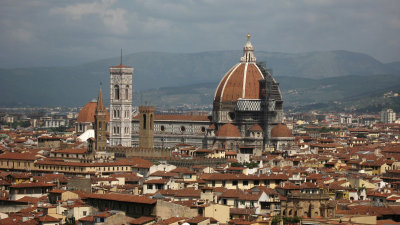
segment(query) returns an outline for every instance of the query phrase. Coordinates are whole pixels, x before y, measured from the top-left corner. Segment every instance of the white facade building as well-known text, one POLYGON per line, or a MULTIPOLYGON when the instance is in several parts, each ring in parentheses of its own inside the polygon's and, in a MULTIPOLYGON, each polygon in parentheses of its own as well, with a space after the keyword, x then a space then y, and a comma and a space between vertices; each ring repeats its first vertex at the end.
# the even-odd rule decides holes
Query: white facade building
POLYGON ((121 64, 117 66, 110 67, 110 122, 109 126, 110 136, 110 146, 116 146, 121 145, 127 147, 131 147, 131 140, 132 126, 131 122, 132 114, 132 77, 134 69, 130 67, 121 64))
POLYGON ((380 113, 381 122, 384 123, 394 123, 396 120, 396 113, 391 109, 385 109, 387 110, 382 110, 380 113))

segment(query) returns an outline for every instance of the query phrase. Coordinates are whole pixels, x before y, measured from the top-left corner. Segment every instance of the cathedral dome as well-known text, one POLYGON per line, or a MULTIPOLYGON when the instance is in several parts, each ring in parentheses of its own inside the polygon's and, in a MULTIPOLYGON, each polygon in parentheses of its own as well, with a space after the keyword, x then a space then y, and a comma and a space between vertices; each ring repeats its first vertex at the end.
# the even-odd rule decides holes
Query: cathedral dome
POLYGON ((256 64, 256 59, 253 53, 254 49, 250 41, 250 37, 248 34, 248 40, 243 49, 243 55, 239 63, 232 67, 225 75, 220 82, 216 90, 214 98, 214 102, 236 102, 239 98, 248 99, 260 99, 260 87, 259 80, 263 79, 264 77, 260 69, 256 64))
POLYGON ((249 130, 252 131, 263 131, 262 127, 258 124, 253 125, 249 130))
POLYGON ((241 137, 241 135, 239 129, 234 125, 229 123, 227 124, 223 124, 225 125, 221 126, 217 132, 217 136, 220 137, 241 137))
POLYGON ((271 137, 274 138, 289 137, 293 137, 293 135, 291 131, 285 124, 281 123, 279 123, 272 128, 271 133, 271 137))
MULTIPOLYGON (((97 103, 97 101, 92 101, 88 103, 80 110, 80 111, 77 118, 77 122, 94 122, 95 120, 94 116, 96 111, 97 103)), ((109 119, 109 114, 107 110, 106 111, 106 120, 108 123, 109 119)))

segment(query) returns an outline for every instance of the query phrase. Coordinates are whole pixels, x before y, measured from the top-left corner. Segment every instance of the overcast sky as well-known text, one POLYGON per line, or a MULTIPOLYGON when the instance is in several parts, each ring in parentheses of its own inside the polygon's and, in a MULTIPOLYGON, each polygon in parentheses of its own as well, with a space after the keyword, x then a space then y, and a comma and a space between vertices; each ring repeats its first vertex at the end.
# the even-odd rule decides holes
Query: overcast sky
POLYGON ((107 0, 99 1, 43 0, 33 1, 0 0, 0 67, 54 66, 63 65, 71 65, 118 56, 121 47, 125 54, 147 51, 178 52, 197 52, 219 50, 240 50, 245 43, 247 33, 252 34, 252 42, 256 50, 284 52, 288 53, 331 50, 349 50, 368 54, 383 62, 400 61, 400 0, 295 0, 291 1, 279 0, 274 1, 232 0, 177 0, 173 1, 161 0, 107 0))

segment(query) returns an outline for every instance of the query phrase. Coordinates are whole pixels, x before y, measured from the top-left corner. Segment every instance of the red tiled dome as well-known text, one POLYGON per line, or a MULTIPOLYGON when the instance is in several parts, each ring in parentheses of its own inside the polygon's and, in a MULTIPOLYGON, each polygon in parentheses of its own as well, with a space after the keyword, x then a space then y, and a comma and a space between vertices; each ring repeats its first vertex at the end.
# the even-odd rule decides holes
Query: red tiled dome
POLYGON ((258 124, 253 125, 249 130, 252 131, 263 131, 262 127, 258 124))
MULTIPOLYGON (((82 109, 81 109, 77 118, 77 122, 94 122, 94 117, 97 105, 97 102, 93 102, 95 101, 87 103, 82 109)), ((109 114, 107 110, 106 111, 106 120, 108 123, 109 119, 109 114)))
POLYGON ((255 62, 242 62, 237 64, 231 69, 225 75, 217 87, 214 99, 215 102, 236 102, 238 98, 251 99, 260 99, 259 92, 260 94, 260 89, 259 80, 263 79, 262 73, 258 67, 255 62))
POLYGON ((271 133, 271 137, 279 138, 280 137, 293 137, 291 130, 284 124, 283 123, 279 123, 272 128, 271 133))
POLYGON ((215 124, 212 124, 206 129, 211 130, 215 130, 216 128, 215 124))
POLYGON ((217 136, 222 137, 241 137, 240 131, 239 130, 235 125, 231 124, 226 124, 222 126, 221 126, 217 132, 217 136))

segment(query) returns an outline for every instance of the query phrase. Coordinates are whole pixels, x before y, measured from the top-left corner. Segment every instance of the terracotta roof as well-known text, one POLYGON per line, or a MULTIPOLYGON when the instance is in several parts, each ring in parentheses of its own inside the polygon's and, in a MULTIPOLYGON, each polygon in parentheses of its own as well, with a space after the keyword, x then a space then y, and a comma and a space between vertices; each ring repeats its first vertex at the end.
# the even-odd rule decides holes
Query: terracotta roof
POLYGON ((283 123, 279 123, 272 128, 271 133, 271 137, 279 138, 280 137, 293 137, 291 130, 284 124, 283 123))
POLYGON ((122 64, 120 64, 116 66, 112 66, 109 68, 133 68, 122 64))
POLYGON ((262 174, 258 176, 254 175, 236 174, 228 174, 213 173, 209 174, 203 174, 201 178, 201 179, 206 180, 254 180, 287 180, 288 176, 284 174, 269 174, 271 175, 262 174))
POLYGON ((201 190, 196 190, 193 188, 185 188, 187 189, 182 189, 178 191, 175 195, 175 197, 196 197, 200 198, 201 192, 201 190))
POLYGON ((207 129, 209 130, 213 130, 217 128, 216 127, 215 124, 211 124, 207 129))
POLYGON ((234 225, 248 225, 253 223, 251 222, 246 220, 240 219, 234 219, 230 221, 229 220, 229 224, 234 225))
POLYGON ((36 182, 38 183, 24 183, 14 184, 9 187, 12 188, 23 188, 44 187, 52 187, 56 185, 54 184, 46 183, 42 183, 36 182))
POLYGON ((222 137, 241 137, 240 131, 239 130, 235 125, 228 123, 229 124, 225 124, 219 128, 217 132, 217 136, 222 137))
POLYGON ((145 184, 164 184, 168 183, 169 179, 151 179, 153 180, 148 180, 143 183, 145 184))
POLYGON ((174 177, 178 175, 178 173, 172 172, 161 171, 157 171, 152 173, 148 176, 166 177, 174 177))
POLYGON ((13 172, 13 173, 8 174, 10 175, 6 175, 17 179, 28 179, 33 176, 31 175, 33 174, 27 173, 18 173, 13 172))
POLYGON ((3 225, 17 225, 15 224, 22 225, 38 225, 38 221, 36 219, 32 219, 25 221, 23 221, 23 217, 21 216, 9 216, 9 217, 4 219, 0 219, 0 224, 3 225))
POLYGON ((105 194, 107 195, 99 194, 87 194, 84 198, 100 199, 113 201, 128 202, 134 203, 149 204, 155 204, 156 202, 156 200, 148 198, 144 196, 131 195, 125 194, 105 194))
POLYGON ((237 155, 237 152, 233 151, 226 151, 225 154, 226 156, 231 155, 232 156, 237 155))
POLYGON ((36 204, 39 200, 40 202, 40 198, 38 198, 27 196, 25 196, 15 201, 21 202, 25 202, 27 203, 36 204))
POLYGON ((66 149, 56 150, 50 153, 58 153, 73 154, 82 154, 86 153, 87 149, 83 148, 78 148, 80 149, 76 148, 78 149, 66 149))
POLYGON ((149 217, 141 216, 141 217, 134 219, 128 222, 131 224, 138 225, 139 225, 147 223, 155 220, 155 218, 153 217, 149 217))
POLYGON ((0 155, 0 159, 6 159, 21 160, 25 160, 34 161, 36 157, 35 158, 35 154, 27 153, 8 152, 7 152, 0 155))
POLYGON ((78 220, 78 221, 85 222, 93 222, 94 220, 94 216, 85 216, 87 217, 83 217, 78 220))
POLYGON ((185 220, 187 218, 181 217, 171 217, 171 218, 159 221, 160 222, 154 223, 157 225, 167 225, 181 221, 185 220))
POLYGON ((195 217, 191 219, 185 221, 185 222, 190 223, 195 223, 195 224, 199 223, 208 219, 208 218, 200 216, 196 216, 198 217, 195 217))
POLYGON ((302 189, 317 189, 318 187, 316 184, 308 182, 306 182, 300 185, 301 190, 302 189))
POLYGON ((258 66, 254 63, 247 63, 243 62, 237 64, 230 69, 225 75, 220 82, 216 90, 214 98, 214 102, 236 102, 239 98, 250 99, 260 99, 260 87, 259 80, 264 78, 258 66))
POLYGON ((258 124, 253 125, 249 130, 252 131, 263 131, 262 127, 258 124))
POLYGON ((93 217, 105 218, 109 217, 113 214, 109 212, 100 212, 98 213, 92 216, 95 216, 93 217))
POLYGON ((195 172, 188 168, 184 167, 178 167, 170 171, 171 172, 177 173, 188 174, 196 174, 195 172))
MULTIPOLYGON (((89 102, 81 109, 77 118, 77 122, 89 122, 93 123, 95 119, 94 117, 97 106, 97 102, 89 102)), ((110 117, 108 112, 106 109, 106 121, 108 122, 110 117)))
POLYGON ((39 217, 38 216, 38 220, 41 222, 59 222, 59 220, 51 216, 47 215, 39 217))

